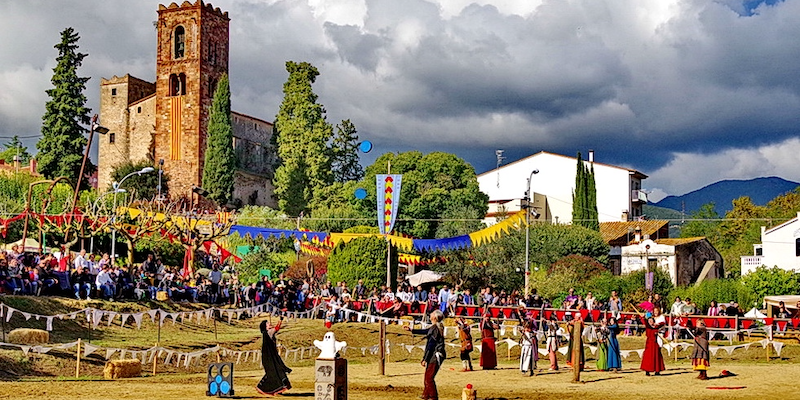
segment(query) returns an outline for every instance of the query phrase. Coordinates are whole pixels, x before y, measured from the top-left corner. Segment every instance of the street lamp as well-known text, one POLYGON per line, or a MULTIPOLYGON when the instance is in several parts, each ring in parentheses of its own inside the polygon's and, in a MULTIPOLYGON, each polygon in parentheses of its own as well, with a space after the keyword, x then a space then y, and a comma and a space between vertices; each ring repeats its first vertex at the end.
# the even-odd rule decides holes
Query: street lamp
POLYGON ((98 115, 96 114, 91 117, 88 141, 83 157, 82 163, 75 187, 74 195, 72 203, 72 208, 71 212, 74 212, 76 206, 80 188, 86 164, 89 154, 93 139, 94 132, 97 132, 101 134, 105 134, 109 132, 108 128, 99 125, 98 120, 98 115))
POLYGON ((539 169, 535 169, 531 172, 527 182, 527 190, 525 194, 526 205, 525 203, 524 207, 526 210, 526 230, 525 253, 525 281, 524 292, 526 296, 530 293, 529 281, 530 269, 530 262, 529 251, 530 243, 529 234, 531 198, 531 182, 534 175, 539 173, 539 169))
POLYGON ((125 191, 121 187, 125 180, 134 175, 138 176, 147 173, 153 172, 155 168, 151 167, 146 167, 138 171, 132 172, 125 176, 118 182, 114 182, 112 185, 113 189, 112 193, 114 194, 113 207, 112 228, 112 251, 113 262, 116 263, 116 227, 115 229, 116 215, 117 193, 125 191))

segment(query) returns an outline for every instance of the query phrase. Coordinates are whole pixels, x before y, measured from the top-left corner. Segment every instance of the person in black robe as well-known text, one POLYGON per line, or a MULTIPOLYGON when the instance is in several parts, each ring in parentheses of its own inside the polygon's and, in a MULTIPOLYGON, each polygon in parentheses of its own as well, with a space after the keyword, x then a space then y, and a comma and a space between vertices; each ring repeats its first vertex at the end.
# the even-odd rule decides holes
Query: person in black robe
POLYGON ((265 374, 258 384, 257 387, 258 392, 265 395, 273 395, 281 393, 291 388, 287 374, 293 371, 285 365, 278 352, 275 340, 275 336, 282 324, 283 316, 280 321, 276 326, 272 327, 271 323, 267 320, 261 321, 260 328, 263 337, 262 346, 262 364, 265 374))

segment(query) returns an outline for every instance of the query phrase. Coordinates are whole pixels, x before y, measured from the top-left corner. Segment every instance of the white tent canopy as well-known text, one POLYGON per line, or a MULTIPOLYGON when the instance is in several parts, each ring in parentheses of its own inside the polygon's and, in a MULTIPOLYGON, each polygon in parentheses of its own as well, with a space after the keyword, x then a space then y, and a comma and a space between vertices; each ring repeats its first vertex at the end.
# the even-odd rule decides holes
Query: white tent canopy
MULTIPOLYGON (((40 246, 39 242, 34 239, 30 238, 26 238, 23 252, 39 252, 40 246)), ((14 245, 22 246, 22 239, 15 242, 9 243, 4 245, 4 250, 10 251, 14 245)))
POLYGON ((759 311, 757 308, 753 307, 751 310, 746 313, 745 313, 744 317, 748 318, 752 318, 761 319, 768 317, 767 316, 759 311))
POLYGON ((423 270, 419 272, 412 275, 408 275, 406 278, 409 282, 411 286, 417 286, 426 283, 435 282, 440 280, 444 275, 428 270, 423 270))

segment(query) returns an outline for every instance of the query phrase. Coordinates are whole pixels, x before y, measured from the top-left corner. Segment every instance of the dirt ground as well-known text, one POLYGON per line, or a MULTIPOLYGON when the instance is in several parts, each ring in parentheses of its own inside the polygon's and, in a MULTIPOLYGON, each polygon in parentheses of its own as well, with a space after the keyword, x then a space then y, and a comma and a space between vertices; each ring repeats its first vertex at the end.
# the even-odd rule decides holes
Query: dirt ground
MULTIPOLYGON (((663 397, 673 400, 688 399, 786 399, 788 393, 795 393, 798 387, 797 378, 800 374, 800 365, 791 363, 713 365, 709 375, 717 375, 721 369, 728 369, 738 376, 698 381, 689 364, 668 365, 668 370, 661 376, 646 377, 631 364, 621 373, 612 373, 592 371, 582 372, 582 384, 569 383, 573 374, 568 370, 556 372, 541 371, 539 375, 532 377, 521 375, 510 362, 501 362, 500 369, 491 371, 459 372, 460 363, 448 359, 437 378, 441 399, 460 399, 462 388, 469 382, 476 388, 480 399, 611 399, 615 398, 648 399, 663 397)), ((205 397, 205 376, 198 374, 185 375, 170 374, 116 381, 91 381, 45 380, 10 382, 0 382, 0 399, 36 399, 61 400, 84 399, 176 399, 205 397)), ((401 362, 386 364, 386 376, 378 376, 378 365, 374 363, 349 365, 349 400, 392 400, 417 398, 422 388, 423 368, 412 363, 401 362)), ((313 398, 313 366, 294 367, 290 378, 294 387, 280 397, 295 398, 313 398)), ((238 398, 261 398, 254 388, 261 375, 259 370, 237 371, 234 375, 234 388, 238 398)))

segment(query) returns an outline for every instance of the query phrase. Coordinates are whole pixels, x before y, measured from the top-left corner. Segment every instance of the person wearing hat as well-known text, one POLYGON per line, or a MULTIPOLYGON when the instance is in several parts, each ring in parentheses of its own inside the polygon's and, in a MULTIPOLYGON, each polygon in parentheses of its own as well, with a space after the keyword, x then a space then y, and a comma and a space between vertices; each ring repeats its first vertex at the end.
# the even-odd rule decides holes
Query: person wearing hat
POLYGON ((499 325, 490 320, 490 313, 485 313, 480 323, 481 337, 481 348, 480 365, 484 370, 493 369, 497 366, 497 360, 496 351, 494 330, 499 329, 499 325))

